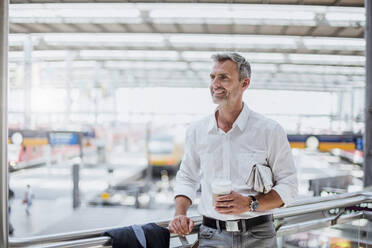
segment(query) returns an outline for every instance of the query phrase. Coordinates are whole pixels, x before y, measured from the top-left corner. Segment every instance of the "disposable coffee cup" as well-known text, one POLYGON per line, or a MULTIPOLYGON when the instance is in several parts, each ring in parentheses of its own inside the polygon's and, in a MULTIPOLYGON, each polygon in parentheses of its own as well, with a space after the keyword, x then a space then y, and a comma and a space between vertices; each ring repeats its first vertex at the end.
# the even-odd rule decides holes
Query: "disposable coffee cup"
POLYGON ((232 190, 232 183, 230 180, 218 179, 219 180, 214 180, 212 183, 213 204, 214 207, 216 204, 216 199, 218 196, 230 194, 232 190))

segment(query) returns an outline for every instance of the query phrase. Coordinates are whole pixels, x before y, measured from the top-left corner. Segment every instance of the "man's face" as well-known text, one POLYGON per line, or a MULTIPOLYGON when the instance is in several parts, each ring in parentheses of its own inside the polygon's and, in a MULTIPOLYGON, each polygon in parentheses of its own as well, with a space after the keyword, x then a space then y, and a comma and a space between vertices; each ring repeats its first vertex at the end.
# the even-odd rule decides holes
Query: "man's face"
MULTIPOLYGON (((242 95, 244 91, 248 86, 244 86, 243 82, 244 80, 239 81, 239 77, 236 63, 230 60, 226 60, 221 62, 218 62, 214 65, 210 74, 211 81, 210 88, 211 95, 214 103, 219 105, 223 104, 224 105, 228 103, 233 103, 237 101, 242 101, 242 95)), ((247 79, 249 85, 249 80, 247 79)))

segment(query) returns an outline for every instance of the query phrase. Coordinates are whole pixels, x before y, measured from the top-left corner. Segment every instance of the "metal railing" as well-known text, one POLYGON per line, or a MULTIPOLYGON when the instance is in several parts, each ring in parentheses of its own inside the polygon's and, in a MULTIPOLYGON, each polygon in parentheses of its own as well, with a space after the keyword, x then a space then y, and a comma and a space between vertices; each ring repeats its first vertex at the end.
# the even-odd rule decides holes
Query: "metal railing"
MULTIPOLYGON (((368 208, 363 208, 359 211, 352 210, 357 206, 368 203, 372 203, 372 192, 355 192, 335 195, 324 197, 316 197, 309 199, 299 200, 294 204, 284 208, 278 209, 273 213, 278 237, 292 234, 331 226, 345 223, 363 218, 370 218, 372 215, 367 212, 368 208)), ((73 247, 109 247, 110 237, 100 235, 108 228, 100 229, 88 230, 77 232, 63 233, 52 235, 38 236, 27 238, 11 238, 9 244, 10 247, 21 247, 34 246, 51 248, 64 247, 64 248, 73 247)), ((202 216, 191 217, 195 223, 194 228, 190 235, 195 235, 198 231, 202 220, 202 216)), ((188 242, 186 238, 171 234, 171 239, 176 238, 180 239, 181 247, 192 247, 193 245, 188 242)), ((168 227, 168 221, 157 222, 158 226, 168 227)))

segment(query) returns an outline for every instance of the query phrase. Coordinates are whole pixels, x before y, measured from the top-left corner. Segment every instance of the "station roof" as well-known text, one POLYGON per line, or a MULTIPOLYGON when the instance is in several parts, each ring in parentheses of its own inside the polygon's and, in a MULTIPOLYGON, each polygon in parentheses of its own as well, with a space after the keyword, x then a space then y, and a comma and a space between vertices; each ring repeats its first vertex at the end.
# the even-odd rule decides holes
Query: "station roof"
MULTIPOLYGON (((74 79, 78 78, 81 83, 92 79, 90 71, 100 68, 103 74, 109 76, 115 74, 118 80, 116 86, 133 87, 141 86, 198 87, 206 87, 211 66, 210 55, 216 52, 233 51, 242 52, 251 63, 253 74, 252 88, 330 91, 364 87, 365 43, 364 39, 365 13, 362 1, 251 1, 247 0, 229 1, 206 0, 200 1, 165 1, 129 1, 131 2, 97 0, 93 1, 73 0, 56 1, 52 0, 12 0, 10 8, 10 60, 13 64, 10 69, 16 70, 18 64, 24 62, 24 53, 25 41, 32 43, 32 61, 42 62, 41 68, 55 68, 52 70, 65 70, 67 63, 75 72, 74 79)), ((54 86, 63 87, 66 79, 53 77, 54 86)))

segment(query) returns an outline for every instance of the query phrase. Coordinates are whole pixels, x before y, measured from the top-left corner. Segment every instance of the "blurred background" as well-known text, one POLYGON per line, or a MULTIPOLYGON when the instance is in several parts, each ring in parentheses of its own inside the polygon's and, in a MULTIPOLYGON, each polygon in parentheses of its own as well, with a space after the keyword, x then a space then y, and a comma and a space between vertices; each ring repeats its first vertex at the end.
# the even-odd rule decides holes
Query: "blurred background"
MULTIPOLYGON (((243 99, 250 108, 277 121, 286 129, 299 172, 300 188, 300 199, 362 190, 365 77, 365 9, 363 0, 317 1, 262 1, 236 0, 170 1, 166 2, 132 0, 127 3, 102 0, 91 1, 11 0, 9 12, 10 29, 9 44, 9 103, 8 119, 9 129, 8 150, 11 234, 15 237, 24 237, 171 219, 174 211, 172 190, 175 175, 183 156, 185 131, 189 124, 213 112, 216 107, 212 102, 209 91, 209 74, 212 67, 211 55, 218 52, 234 51, 240 53, 251 63, 252 75, 250 86, 243 99)), ((345 247, 357 247, 355 236, 318 230, 285 237, 281 241, 281 247, 334 247, 338 243, 345 247)), ((196 206, 192 206, 189 215, 197 215, 196 206)))

